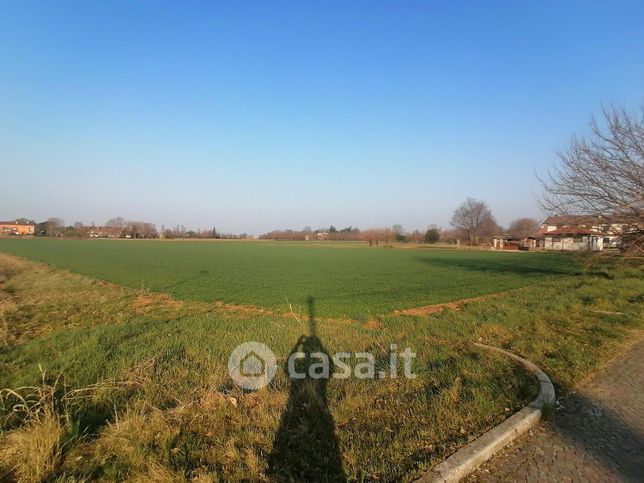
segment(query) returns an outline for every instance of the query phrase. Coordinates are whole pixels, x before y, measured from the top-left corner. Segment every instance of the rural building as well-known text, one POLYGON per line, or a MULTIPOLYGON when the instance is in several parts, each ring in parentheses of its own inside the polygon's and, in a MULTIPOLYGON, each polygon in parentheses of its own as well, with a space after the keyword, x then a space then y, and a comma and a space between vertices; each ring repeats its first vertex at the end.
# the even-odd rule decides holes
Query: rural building
POLYGON ((546 250, 571 251, 602 251, 604 248, 604 237, 595 233, 587 229, 571 227, 558 230, 554 230, 546 233, 543 240, 543 248, 546 250))
POLYGON ((35 232, 35 225, 29 222, 20 220, 14 221, 0 221, 0 235, 15 235, 19 236, 28 235, 33 235, 35 232))
POLYGON ((117 238, 122 235, 123 229, 118 227, 113 227, 105 226, 99 227, 95 226, 91 226, 88 230, 88 236, 91 238, 117 238))
POLYGON ((535 237, 526 237, 522 238, 513 236, 509 234, 504 234, 502 235, 497 235, 493 237, 493 249, 498 250, 530 250, 538 247, 538 239, 535 237))
POLYGON ((600 251, 620 248, 623 236, 628 234, 639 233, 642 229, 641 223, 636 223, 617 216, 608 217, 602 216, 551 216, 544 220, 538 232, 534 237, 517 237, 510 234, 497 235, 493 237, 493 250, 526 250, 539 249, 555 251, 600 251))
POLYGON ((620 247, 622 235, 630 232, 639 228, 631 223, 618 217, 590 216, 565 216, 550 216, 542 223, 540 231, 541 245, 545 250, 555 250, 574 251, 579 250, 600 251, 611 248, 615 249, 620 247))

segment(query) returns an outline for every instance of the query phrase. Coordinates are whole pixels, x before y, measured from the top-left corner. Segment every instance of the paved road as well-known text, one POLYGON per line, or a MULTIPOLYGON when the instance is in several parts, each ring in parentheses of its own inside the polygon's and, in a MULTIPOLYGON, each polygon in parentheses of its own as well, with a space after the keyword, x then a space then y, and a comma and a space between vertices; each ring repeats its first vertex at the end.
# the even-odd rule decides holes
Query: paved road
POLYGON ((590 481, 594 482, 617 481, 631 481, 644 482, 644 341, 640 341, 610 363, 608 367, 595 378, 561 400, 561 409, 557 411, 551 421, 541 424, 500 453, 469 477, 467 481, 590 481))

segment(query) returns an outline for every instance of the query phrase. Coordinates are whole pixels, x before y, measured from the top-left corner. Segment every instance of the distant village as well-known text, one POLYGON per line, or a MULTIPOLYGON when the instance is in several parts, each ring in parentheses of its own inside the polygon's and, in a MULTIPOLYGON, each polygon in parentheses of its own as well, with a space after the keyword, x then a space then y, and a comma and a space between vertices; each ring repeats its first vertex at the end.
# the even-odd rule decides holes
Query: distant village
POLYGON ((362 241, 373 247, 388 247, 394 242, 401 243, 448 244, 502 250, 593 251, 620 250, 629 237, 641 236, 643 225, 619 217, 558 215, 548 217, 541 222, 531 218, 518 218, 505 231, 498 225, 486 206, 476 233, 472 233, 471 227, 459 225, 457 221, 453 220, 451 229, 441 229, 433 225, 424 231, 416 230, 409 232, 400 225, 362 230, 351 226, 339 230, 333 226, 314 230, 308 227, 301 230, 277 230, 257 236, 221 233, 214 228, 207 230, 188 230, 182 224, 169 229, 163 225, 159 231, 154 223, 129 221, 119 217, 111 219, 104 225, 76 223, 67 226, 60 218, 51 218, 43 222, 37 222, 24 218, 8 221, 0 221, 0 237, 38 237, 104 239, 254 239, 293 241, 362 241))
POLYGON ((154 223, 137 221, 129 221, 119 217, 108 220, 106 224, 101 226, 94 223, 86 225, 81 222, 76 222, 72 225, 66 225, 61 218, 50 218, 46 221, 38 223, 25 217, 11 221, 0 221, 0 236, 25 236, 67 238, 78 238, 127 239, 220 238, 240 239, 247 238, 246 234, 237 235, 220 233, 214 228, 205 231, 199 230, 188 230, 183 224, 171 228, 162 227, 159 231, 154 223))

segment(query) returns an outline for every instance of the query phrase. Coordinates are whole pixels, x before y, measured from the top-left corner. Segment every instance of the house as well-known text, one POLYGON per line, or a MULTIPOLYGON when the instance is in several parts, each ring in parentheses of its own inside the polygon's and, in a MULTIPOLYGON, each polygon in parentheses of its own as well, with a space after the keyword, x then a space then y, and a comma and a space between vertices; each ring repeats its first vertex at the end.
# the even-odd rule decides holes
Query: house
POLYGON ((19 236, 28 235, 34 235, 35 231, 35 224, 27 221, 19 220, 13 221, 0 221, 0 235, 15 235, 19 236))
POLYGON ((607 249, 616 249, 620 247, 622 235, 638 228, 628 221, 617 216, 608 217, 602 216, 576 216, 558 215, 549 217, 541 224, 540 235, 540 245, 546 250, 575 251, 581 250, 592 251, 601 251, 607 249))
POLYGON ((122 236, 123 229, 119 227, 99 226, 91 226, 88 230, 87 235, 91 238, 117 238, 122 236))

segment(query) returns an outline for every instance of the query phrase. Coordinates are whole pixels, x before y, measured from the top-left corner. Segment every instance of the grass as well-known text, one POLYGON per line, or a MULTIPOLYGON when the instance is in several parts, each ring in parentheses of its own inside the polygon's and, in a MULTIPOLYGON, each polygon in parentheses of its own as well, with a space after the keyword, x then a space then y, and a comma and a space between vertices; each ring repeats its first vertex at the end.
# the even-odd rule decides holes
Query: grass
POLYGON ((330 317, 349 317, 365 320, 397 310, 458 300, 521 287, 575 273, 579 269, 570 257, 557 253, 501 253, 474 251, 369 248, 362 244, 248 242, 116 241, 104 240, 0 239, 0 250, 132 288, 143 288, 170 295, 179 300, 212 302, 216 300, 227 303, 259 306, 282 313, 288 309, 287 299, 295 304, 304 304, 306 297, 312 295, 316 298, 318 314, 330 317))
MULTIPOLYGON (((539 364, 564 392, 612 356, 622 342, 641 330, 644 283, 640 266, 618 267, 613 258, 601 258, 586 275, 547 277, 529 288, 428 315, 383 315, 375 321, 320 319, 317 334, 326 351, 369 351, 385 369, 390 342, 418 353, 414 366, 417 379, 332 380, 321 390, 308 384, 294 386, 281 370, 270 387, 249 394, 234 386, 226 370, 229 353, 240 342, 255 340, 271 346, 281 366, 305 328, 292 317, 256 312, 241 312, 201 299, 180 301, 139 288, 128 288, 0 253, 0 320, 4 326, 0 348, 0 387, 24 389, 3 392, 0 413, 0 479, 119 480, 277 480, 324 474, 353 479, 406 480, 415 476, 524 405, 536 392, 535 380, 505 358, 475 349, 473 341, 504 347, 539 364), (19 418, 12 409, 23 400, 27 408, 19 418)), ((475 272, 462 266, 469 260, 483 276, 497 277, 483 268, 494 260, 505 263, 512 258, 467 258, 460 254, 458 259, 431 258, 433 266, 447 265, 461 274, 475 272)), ((136 243, 88 243, 39 251, 48 254, 77 245, 79 251, 122 247, 129 261, 136 243)), ((250 248, 261 253, 291 249, 301 256, 310 248, 270 244, 250 248)), ((395 250, 370 250, 353 249, 357 257, 382 257, 386 266, 395 250)), ((320 257, 348 256, 341 249, 311 248, 320 257)), ((168 246, 180 253, 202 244, 185 244, 187 248, 168 246)))

